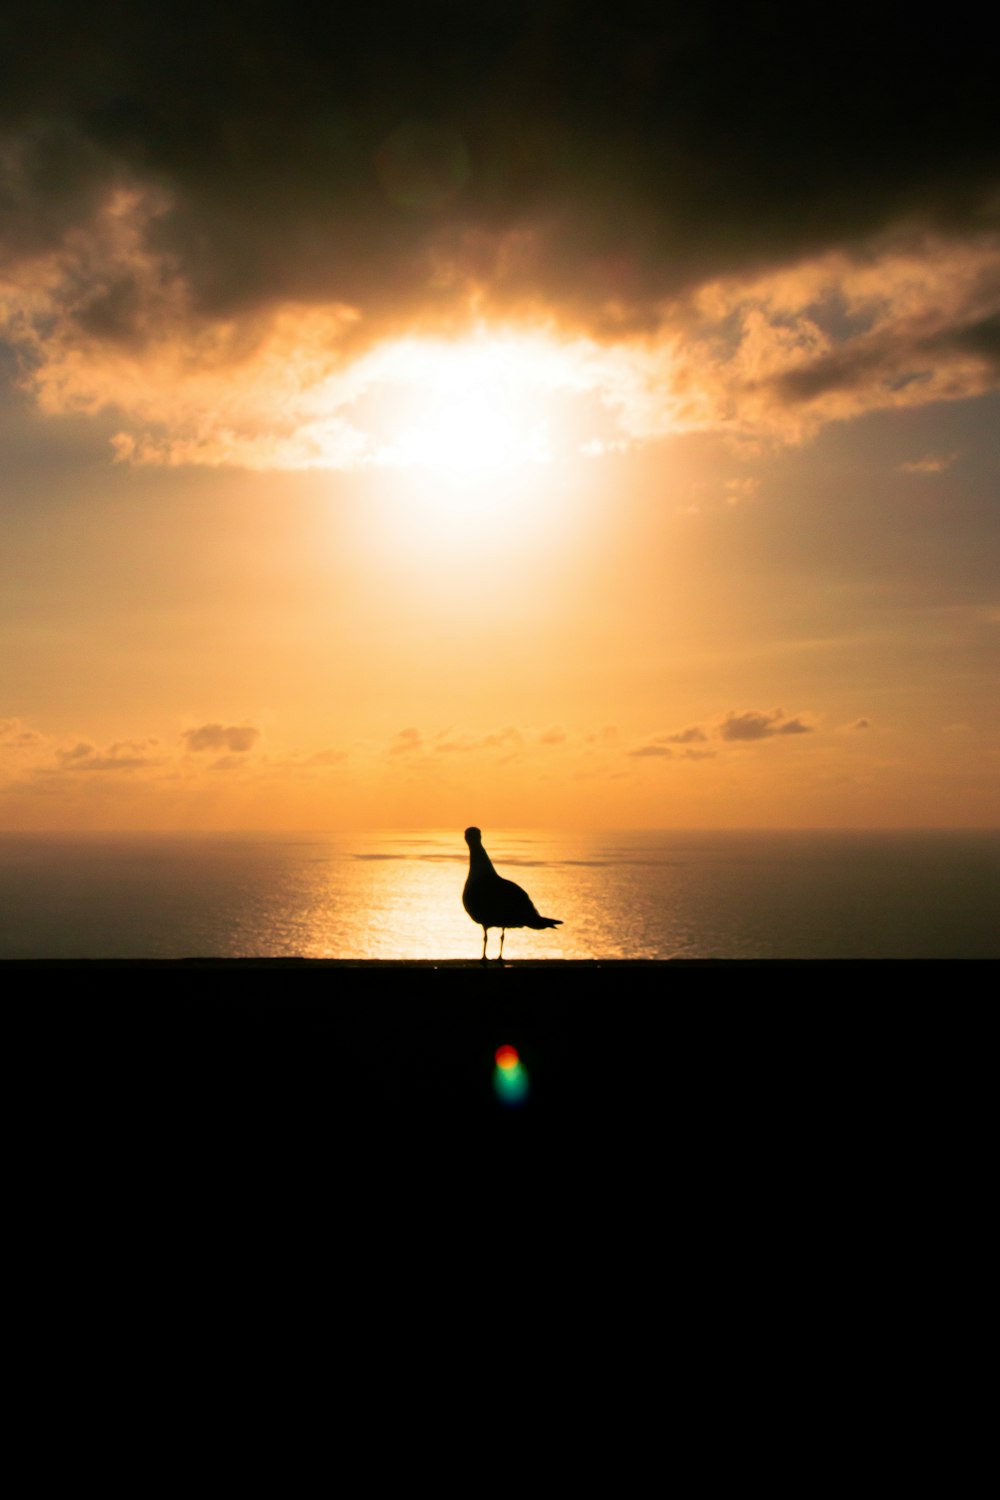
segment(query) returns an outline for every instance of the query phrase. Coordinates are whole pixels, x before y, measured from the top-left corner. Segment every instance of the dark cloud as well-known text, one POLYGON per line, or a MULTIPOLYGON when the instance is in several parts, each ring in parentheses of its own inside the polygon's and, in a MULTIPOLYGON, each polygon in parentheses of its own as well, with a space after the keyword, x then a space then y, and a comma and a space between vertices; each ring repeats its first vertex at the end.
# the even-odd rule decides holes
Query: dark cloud
POLYGON ((829 393, 854 389, 876 380, 888 389, 899 390, 909 382, 930 380, 934 370, 950 357, 973 354, 988 369, 993 380, 1000 374, 1000 317, 990 316, 972 324, 936 331, 930 336, 914 337, 912 332, 889 325, 875 337, 861 339, 815 360, 804 368, 782 373, 774 382, 778 394, 790 403, 809 402, 829 393))
POLYGON ((795 735, 811 732, 812 726, 804 723, 800 717, 786 718, 782 710, 777 709, 769 713, 746 711, 740 713, 730 712, 718 727, 718 733, 723 740, 742 742, 757 741, 777 735, 795 735))
MULTIPOLYGON (((993 50, 981 44, 982 11, 960 3, 943 12, 848 3, 833 13, 784 2, 651 9, 632 0, 612 6, 527 0, 442 0, 418 6, 195 5, 186 0, 141 7, 103 0, 87 5, 41 0, 7 19, 0 66, 0 235, 8 253, 58 246, 112 186, 140 182, 165 195, 151 240, 191 287, 194 309, 219 313, 289 297, 339 300, 363 309, 366 329, 419 303, 444 313, 469 279, 488 282, 501 305, 538 297, 595 326, 638 326, 655 317, 657 301, 715 275, 854 243, 902 218, 952 233, 987 224, 1000 161, 993 50)), ((134 288, 121 282, 98 288, 79 314, 93 333, 122 338, 142 319, 134 288)), ((995 352, 996 326, 987 321, 964 334, 981 354, 995 352)), ((815 378, 846 379, 833 365, 815 378)))
POLYGON ((990 361, 995 368, 1000 368, 1000 314, 994 314, 957 330, 947 337, 947 343, 958 350, 968 352, 990 361))
POLYGON ((239 754, 243 754, 251 750, 259 737, 259 730, 251 726, 226 726, 216 723, 211 723, 184 731, 182 737, 188 750, 194 752, 212 751, 224 749, 239 754))

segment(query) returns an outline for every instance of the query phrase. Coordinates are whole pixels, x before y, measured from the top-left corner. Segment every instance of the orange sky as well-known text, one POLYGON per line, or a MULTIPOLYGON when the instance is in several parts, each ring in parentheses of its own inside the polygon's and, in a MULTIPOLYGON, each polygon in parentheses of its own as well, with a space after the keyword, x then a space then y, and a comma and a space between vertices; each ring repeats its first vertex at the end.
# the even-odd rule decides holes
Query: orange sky
MULTIPOLYGON (((301 165, 301 130, 319 128, 305 83, 298 117, 269 125, 268 152, 246 150, 236 93, 210 106, 188 151, 189 117, 162 100, 157 130, 78 100, 53 61, 44 108, 27 85, 0 126, 0 334, 0 514, 0 829, 333 829, 363 826, 997 826, 1000 822, 998 507, 1000 488, 1000 193, 978 157, 946 141, 968 178, 929 174, 915 144, 893 138, 883 179, 851 146, 816 155, 816 200, 808 212, 769 164, 741 203, 730 153, 706 109, 702 136, 672 101, 602 130, 616 161, 653 131, 697 141, 715 203, 702 203, 702 177, 674 163, 669 188, 687 214, 669 217, 655 151, 619 179, 595 153, 552 143, 585 138, 572 78, 563 74, 516 162, 491 154, 521 37, 512 36, 486 105, 451 82, 446 127, 358 94, 324 147, 342 175, 324 198, 301 165), (284 128, 295 138, 296 179, 281 177, 284 128), (56 142, 78 165, 62 179, 50 169, 56 142), (548 175, 527 193, 524 161, 548 175)), ((154 99, 156 72, 138 38, 108 44, 108 77, 134 101, 154 99)), ((618 56, 603 35, 591 40, 600 79, 618 56)), ((290 30, 285 54, 290 77, 311 76, 290 30)), ((756 122, 762 163, 775 157, 769 124, 756 122)), ((622 51, 630 106, 643 77, 622 51)))

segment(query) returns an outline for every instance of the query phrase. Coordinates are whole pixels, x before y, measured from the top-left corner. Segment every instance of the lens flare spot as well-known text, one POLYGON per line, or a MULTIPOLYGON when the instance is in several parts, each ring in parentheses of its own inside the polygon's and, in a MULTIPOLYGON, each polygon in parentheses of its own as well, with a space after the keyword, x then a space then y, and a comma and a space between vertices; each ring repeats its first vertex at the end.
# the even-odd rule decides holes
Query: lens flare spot
POLYGON ((430 214, 444 207, 465 187, 471 174, 471 162, 464 140, 448 127, 428 122, 411 120, 403 124, 386 139, 376 154, 375 167, 387 195, 398 207, 430 214))
POLYGON ((515 1048, 504 1044, 495 1052, 494 1088, 499 1100, 506 1105, 513 1106, 520 1105, 528 1094, 528 1076, 515 1048))

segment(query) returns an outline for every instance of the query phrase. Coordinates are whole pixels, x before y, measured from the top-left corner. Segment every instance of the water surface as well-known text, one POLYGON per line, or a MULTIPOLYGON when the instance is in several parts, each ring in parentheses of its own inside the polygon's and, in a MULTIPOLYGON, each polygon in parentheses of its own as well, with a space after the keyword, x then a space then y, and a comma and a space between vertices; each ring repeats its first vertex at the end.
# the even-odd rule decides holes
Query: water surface
MULTIPOLYGON (((631 832, 578 835, 486 830, 483 840, 500 872, 524 885, 543 914, 563 918, 563 927, 543 932, 513 931, 505 941, 508 958, 1000 958, 1000 831, 831 832, 631 832)), ((460 830, 409 831, 332 839, 305 835, 8 835, 0 837, 0 958, 300 956, 306 957, 447 959, 479 957, 481 936, 460 905, 468 856, 460 830)))

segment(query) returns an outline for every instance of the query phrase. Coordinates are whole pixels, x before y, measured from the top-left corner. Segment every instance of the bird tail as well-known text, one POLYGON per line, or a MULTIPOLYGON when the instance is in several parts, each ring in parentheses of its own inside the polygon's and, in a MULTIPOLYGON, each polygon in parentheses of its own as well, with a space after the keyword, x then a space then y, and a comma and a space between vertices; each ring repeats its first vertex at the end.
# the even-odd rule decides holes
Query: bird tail
POLYGON ((538 916, 537 919, 526 924, 535 930, 539 930, 554 927, 562 924, 562 919, 555 919, 538 916))

